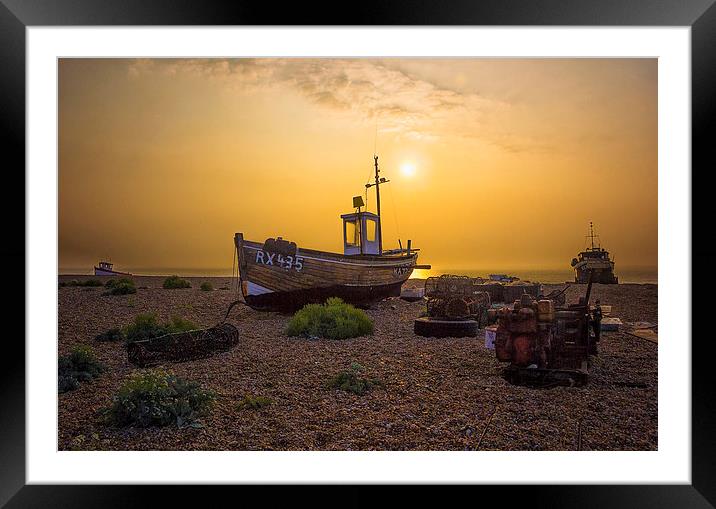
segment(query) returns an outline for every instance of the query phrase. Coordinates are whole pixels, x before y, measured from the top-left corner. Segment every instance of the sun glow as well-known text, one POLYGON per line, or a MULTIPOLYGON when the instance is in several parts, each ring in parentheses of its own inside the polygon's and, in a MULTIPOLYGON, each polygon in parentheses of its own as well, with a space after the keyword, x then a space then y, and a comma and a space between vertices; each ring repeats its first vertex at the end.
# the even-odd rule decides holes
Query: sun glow
POLYGON ((403 176, 410 177, 414 176, 415 172, 415 165, 409 162, 406 162, 401 165, 400 170, 403 176))

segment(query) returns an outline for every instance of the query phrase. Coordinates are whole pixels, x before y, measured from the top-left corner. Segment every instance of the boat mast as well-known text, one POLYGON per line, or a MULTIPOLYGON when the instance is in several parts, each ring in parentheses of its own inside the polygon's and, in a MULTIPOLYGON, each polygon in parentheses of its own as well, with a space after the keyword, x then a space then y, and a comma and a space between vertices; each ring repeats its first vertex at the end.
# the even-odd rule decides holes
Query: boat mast
POLYGON ((376 196, 377 204, 378 226, 379 252, 379 254, 382 254, 382 234, 381 213, 380 204, 379 181, 379 177, 378 156, 374 155, 375 176, 376 196))
POLYGON ((593 228, 593 224, 590 220, 590 231, 591 247, 592 251, 594 248, 594 237, 593 228))
POLYGON ((384 178, 380 178, 379 175, 378 156, 374 154, 375 180, 375 184, 366 184, 366 189, 375 186, 376 188, 377 213, 378 219, 378 232, 379 250, 379 254, 382 254, 382 233, 380 199, 379 185, 382 183, 388 183, 389 181, 384 178))

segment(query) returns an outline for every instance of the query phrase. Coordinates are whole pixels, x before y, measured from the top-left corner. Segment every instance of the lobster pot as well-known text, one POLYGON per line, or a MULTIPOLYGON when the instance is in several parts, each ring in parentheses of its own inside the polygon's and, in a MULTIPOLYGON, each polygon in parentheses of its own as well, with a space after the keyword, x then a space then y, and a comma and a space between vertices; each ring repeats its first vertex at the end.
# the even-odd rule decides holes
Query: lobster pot
POLYGON ((211 328, 168 334, 155 338, 129 343, 126 348, 129 362, 140 367, 152 366, 165 361, 172 361, 177 362, 197 359, 209 356, 215 352, 228 350, 239 342, 239 333, 234 325, 227 323, 223 323, 211 328))
POLYGON ((447 295, 453 297, 461 295, 466 296, 471 296, 476 289, 475 279, 467 276, 451 275, 444 275, 440 276, 435 276, 427 278, 425 284, 425 296, 430 297, 443 297, 447 295))

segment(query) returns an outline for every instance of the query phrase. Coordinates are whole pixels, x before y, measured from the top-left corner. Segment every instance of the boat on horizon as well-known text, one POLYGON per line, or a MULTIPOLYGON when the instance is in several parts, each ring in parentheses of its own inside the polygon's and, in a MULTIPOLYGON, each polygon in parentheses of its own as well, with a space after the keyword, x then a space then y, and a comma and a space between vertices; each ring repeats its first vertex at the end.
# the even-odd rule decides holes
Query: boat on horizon
POLYGON ((508 283, 520 280, 520 278, 516 276, 512 276, 505 274, 489 274, 489 278, 491 281, 495 281, 508 283))
POLYGON ((614 259, 609 257, 609 252, 601 247, 598 240, 595 246, 595 239, 599 238, 594 234, 593 223, 590 221, 590 232, 587 237, 591 242, 591 246, 579 253, 577 258, 573 258, 571 264, 575 271, 575 283, 588 283, 592 274, 592 283, 611 284, 618 284, 618 277, 613 274, 615 264, 614 259))
POLYGON ((106 261, 99 261, 98 266, 94 266, 94 276, 111 276, 122 275, 131 276, 132 274, 128 272, 122 272, 113 270, 113 263, 106 261))
POLYGON ((362 209, 365 205, 361 196, 353 197, 354 212, 341 215, 343 231, 344 253, 336 253, 301 247, 280 237, 270 238, 263 242, 256 242, 245 239, 242 232, 236 233, 234 239, 238 262, 238 276, 244 301, 251 307, 258 310, 295 310, 308 303, 321 303, 330 297, 339 297, 351 304, 364 305, 393 296, 400 297, 401 287, 416 268, 430 269, 430 265, 417 265, 418 249, 412 248, 410 239, 404 249, 399 239, 399 249, 383 250, 380 202, 380 185, 390 182, 379 175, 378 157, 374 155, 375 182, 366 184, 366 192, 371 186, 376 188, 377 214, 362 209))

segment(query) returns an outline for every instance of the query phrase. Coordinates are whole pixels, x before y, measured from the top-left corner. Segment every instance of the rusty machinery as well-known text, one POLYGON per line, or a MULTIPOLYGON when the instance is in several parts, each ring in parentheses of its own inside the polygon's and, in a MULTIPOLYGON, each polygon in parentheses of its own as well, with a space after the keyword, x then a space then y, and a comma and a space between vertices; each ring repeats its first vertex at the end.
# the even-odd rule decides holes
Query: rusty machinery
POLYGON ((536 300, 531 296, 525 294, 511 307, 504 307, 498 311, 495 341, 495 350, 498 360, 510 363, 503 374, 510 383, 540 386, 563 385, 584 385, 587 381, 590 355, 597 355, 597 339, 589 334, 592 320, 589 307, 589 299, 592 285, 591 280, 587 286, 586 295, 575 304, 557 307, 554 300, 546 299, 536 300))

